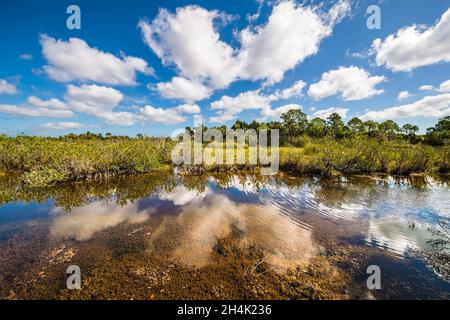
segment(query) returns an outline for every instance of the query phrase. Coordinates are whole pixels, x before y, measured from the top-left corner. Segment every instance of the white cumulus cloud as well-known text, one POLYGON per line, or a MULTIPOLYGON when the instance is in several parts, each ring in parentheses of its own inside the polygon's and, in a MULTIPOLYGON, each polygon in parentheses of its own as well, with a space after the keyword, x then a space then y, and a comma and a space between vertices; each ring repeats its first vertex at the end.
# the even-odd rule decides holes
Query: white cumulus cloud
POLYGON ((65 99, 70 107, 76 111, 98 116, 100 116, 105 113, 110 112, 125 98, 121 92, 113 88, 95 85, 91 85, 83 84, 82 86, 68 85, 66 94, 65 95, 65 99))
POLYGON ((401 91, 398 96, 397 99, 399 101, 400 101, 410 98, 412 95, 408 92, 410 91, 401 91))
POLYGON ((380 111, 370 111, 360 118, 366 120, 370 120, 381 121, 390 119, 394 119, 414 117, 442 117, 450 114, 450 94, 441 94, 433 96, 427 96, 416 102, 409 104, 387 108, 380 111))
POLYGON ((314 113, 313 112, 313 117, 316 118, 320 118, 325 119, 329 117, 332 113, 336 113, 340 115, 342 118, 346 118, 349 109, 345 108, 341 108, 331 107, 330 108, 319 110, 314 113))
POLYGON ((6 80, 2 79, 0 79, 0 94, 13 94, 17 93, 17 89, 15 85, 7 82, 6 80))
POLYGON ((187 120, 174 108, 165 109, 161 108, 157 108, 147 105, 140 109, 139 114, 140 119, 146 122, 153 122, 165 124, 173 124, 182 123, 187 120))
POLYGON ((240 35, 241 49, 239 54, 240 62, 242 63, 241 78, 255 80, 266 79, 270 84, 282 80, 285 72, 293 68, 310 56, 317 54, 321 41, 331 35, 335 23, 350 13, 350 7, 348 1, 341 1, 333 7, 328 15, 319 13, 316 8, 299 5, 292 1, 283 1, 275 5, 266 25, 253 28, 247 28, 241 31, 240 35))
POLYGON ((352 65, 351 67, 341 67, 335 70, 323 73, 321 80, 317 83, 312 84, 309 88, 308 93, 309 96, 316 100, 320 100, 324 98, 338 94, 340 94, 343 100, 350 101, 360 100, 381 94, 384 90, 375 87, 387 79, 383 76, 372 76, 365 70, 352 65))
POLYGON ((27 102, 28 104, 39 108, 43 108, 62 109, 68 109, 68 108, 67 104, 60 100, 55 98, 52 98, 47 100, 43 100, 35 96, 32 96, 28 97, 27 102))
POLYGON ((47 108, 36 108, 31 106, 25 105, 16 105, 0 104, 0 112, 16 115, 22 116, 39 117, 64 118, 68 118, 74 115, 72 111, 68 110, 62 110, 47 108))
POLYGON ((39 98, 34 96, 30 96, 25 103, 18 105, 4 104, 0 104, 0 112, 21 116, 38 117, 65 118, 69 118, 74 116, 74 113, 68 109, 67 105, 63 102, 59 100, 54 98, 47 100, 43 100, 39 98))
POLYGON ((169 82, 163 82, 156 84, 156 89, 161 96, 168 99, 180 99, 186 102, 191 103, 208 98, 211 94, 211 90, 200 82, 194 80, 190 80, 182 77, 175 77, 169 82))
POLYGON ((218 112, 217 116, 210 117, 209 122, 219 123, 232 120, 241 112, 245 110, 266 109, 270 108, 270 102, 277 99, 275 96, 267 96, 262 94, 260 90, 255 90, 253 91, 249 91, 243 92, 238 95, 234 97, 227 96, 223 96, 218 100, 211 103, 211 110, 217 110, 218 112))
POLYGON ((76 80, 81 81, 90 81, 113 85, 136 85, 136 73, 152 74, 153 71, 143 59, 122 54, 121 59, 110 53, 106 53, 90 46, 83 40, 78 38, 71 38, 67 41, 61 40, 57 40, 49 36, 43 35, 40 40, 43 54, 48 63, 43 68, 50 78, 60 82, 68 82, 76 80))
POLYGON ((450 80, 448 80, 444 82, 440 85, 439 90, 440 92, 445 93, 450 92, 450 80))
POLYGON ((277 91, 276 95, 280 97, 282 99, 288 99, 294 97, 299 97, 303 95, 302 91, 305 86, 306 86, 306 82, 302 81, 303 80, 299 80, 294 83, 294 85, 290 87, 283 90, 277 91))
POLYGON ((175 108, 176 110, 182 113, 196 114, 201 112, 201 110, 199 106, 195 104, 181 104, 175 108))
MULTIPOLYGON (((200 106, 193 104, 181 104, 175 107, 167 108, 155 107, 148 105, 142 107, 136 106, 132 106, 128 109, 135 111, 121 111, 117 110, 124 101, 124 95, 119 91, 113 88, 101 86, 93 84, 85 84, 78 86, 69 84, 63 101, 53 98, 46 101, 31 95, 23 105, 14 105, 0 104, 0 112, 23 116, 63 118, 72 117, 77 113, 81 113, 93 116, 101 119, 112 125, 126 126, 130 126, 136 123, 150 123, 173 124, 181 123, 187 121, 183 114, 196 114, 201 112, 200 106)), ((75 122, 51 122, 38 128, 45 129, 64 130, 64 128, 71 129, 77 129, 75 122)))
POLYGON ((430 91, 434 90, 434 87, 431 85, 421 85, 419 88, 420 91, 430 91))
MULTIPOLYGON (((93 115, 100 118, 113 125, 129 126, 139 122, 153 122, 167 124, 172 124, 187 121, 180 115, 180 111, 174 108, 169 109, 155 108, 149 105, 140 108, 134 113, 126 111, 117 111, 113 110, 122 102, 124 97, 121 92, 113 88, 94 85, 85 85, 80 86, 68 85, 65 97, 68 105, 75 111, 93 115)), ((186 110, 186 107, 181 108, 186 110)))
POLYGON ((296 104, 288 104, 279 107, 273 108, 267 107, 269 108, 263 108, 261 112, 262 117, 258 120, 261 121, 265 121, 272 120, 276 121, 280 119, 280 116, 284 113, 288 112, 288 111, 293 109, 296 110, 301 110, 304 108, 300 105, 296 104))
POLYGON ((210 104, 211 110, 217 111, 215 115, 209 118, 209 122, 214 123, 221 123, 233 120, 242 112, 248 110, 259 110, 261 117, 257 120, 261 121, 274 120, 279 120, 280 116, 291 109, 304 109, 299 104, 288 104, 276 107, 272 107, 273 102, 297 96, 301 96, 302 94, 301 90, 307 84, 300 80, 292 86, 283 90, 278 90, 272 94, 264 94, 261 89, 243 92, 236 96, 232 97, 226 95, 215 101, 210 104))
POLYGON ((218 21, 229 19, 226 15, 217 11, 210 11, 194 5, 177 9, 175 15, 165 9, 161 9, 158 15, 151 23, 141 20, 139 24, 144 42, 152 49, 165 65, 175 65, 182 76, 186 78, 208 80, 214 87, 225 87, 234 79, 237 73, 237 68, 234 58, 234 51, 229 45, 222 41, 216 27, 218 21))
POLYGON ((199 81, 213 89, 224 88, 236 80, 263 80, 270 84, 282 80, 286 71, 294 68, 308 57, 317 54, 321 41, 332 34, 335 24, 350 13, 349 1, 343 0, 335 4, 327 14, 317 7, 297 4, 293 1, 281 1, 275 4, 267 22, 261 25, 253 27, 248 27, 240 31, 236 30, 238 44, 235 48, 221 39, 218 27, 221 23, 229 21, 229 16, 216 10, 210 11, 195 5, 178 8, 174 14, 162 8, 156 18, 150 22, 141 19, 139 24, 144 42, 152 49, 165 65, 175 65, 180 77, 195 81, 199 81))
POLYGON ((379 66, 384 65, 389 69, 395 72, 407 72, 419 67, 450 61, 450 8, 442 15, 440 19, 435 25, 428 27, 421 25, 414 25, 402 28, 395 34, 391 34, 385 40, 377 39, 373 41, 372 50, 376 56, 376 62, 379 66))
POLYGON ((85 127, 85 125, 75 122, 53 122, 49 123, 41 124, 40 129, 58 131, 64 131, 68 130, 79 129, 85 127))

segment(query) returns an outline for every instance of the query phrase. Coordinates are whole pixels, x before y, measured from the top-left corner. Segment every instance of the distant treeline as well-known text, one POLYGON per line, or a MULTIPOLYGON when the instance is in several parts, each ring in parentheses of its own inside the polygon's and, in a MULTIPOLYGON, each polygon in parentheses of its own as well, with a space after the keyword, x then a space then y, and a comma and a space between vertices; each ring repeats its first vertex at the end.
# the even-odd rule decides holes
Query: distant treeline
MULTIPOLYGON (((395 121, 389 120, 379 123, 371 120, 365 121, 355 117, 345 123, 340 115, 336 113, 332 113, 327 119, 315 118, 309 121, 306 114, 299 110, 291 110, 281 115, 280 121, 262 122, 253 121, 248 123, 239 119, 229 128, 235 130, 242 129, 246 130, 250 129, 259 130, 264 129, 269 130, 277 128, 280 132, 281 145, 290 146, 297 146, 303 140, 298 137, 323 138, 329 138, 337 140, 348 138, 363 137, 371 138, 386 141, 392 141, 400 139, 408 142, 412 144, 423 143, 434 146, 441 146, 448 145, 450 140, 450 115, 439 119, 435 126, 427 129, 426 134, 420 135, 418 133, 420 129, 417 125, 410 124, 406 124, 400 127, 395 121)), ((126 135, 114 135, 110 133, 94 133, 87 131, 86 133, 76 134, 72 133, 62 136, 49 139, 66 140, 75 140, 79 139, 86 140, 98 139, 105 140, 109 139, 118 140, 124 140, 143 139, 154 142, 172 140, 168 137, 164 138, 148 136, 143 134, 138 134, 134 137, 126 135)), ((208 128, 219 130, 223 133, 223 137, 225 140, 227 127, 223 125, 208 128)), ((193 133, 193 127, 185 127, 189 132, 193 133)), ((207 131, 208 127, 203 126, 203 131, 207 131)), ((3 133, 0 137, 7 138, 3 133)))
MULTIPOLYGON (((257 130, 264 129, 268 130, 277 128, 280 132, 281 145, 288 145, 297 146, 298 137, 305 136, 313 138, 327 138, 338 139, 352 138, 360 136, 387 141, 402 139, 410 143, 424 143, 435 146, 442 146, 448 144, 450 137, 450 115, 440 119, 434 127, 428 128, 425 135, 418 135, 419 127, 416 125, 406 124, 401 127, 393 120, 387 120, 380 123, 373 121, 364 121, 356 117, 345 123, 340 115, 336 113, 332 113, 326 120, 319 118, 315 118, 309 121, 306 114, 299 110, 291 110, 281 115, 281 121, 274 121, 266 123, 262 123, 255 121, 248 123, 244 121, 238 120, 232 125, 231 129, 253 129, 257 130)), ((225 139, 227 127, 224 125, 217 127, 211 127, 222 131, 225 139)), ((193 131, 189 126, 186 130, 193 131)), ((209 129, 204 126, 204 130, 209 129)))
MULTIPOLYGON (((390 120, 380 123, 353 118, 346 125, 338 114, 332 114, 325 120, 317 118, 309 121, 304 113, 298 110, 291 110, 281 116, 281 121, 265 123, 236 121, 231 128, 235 130, 240 129, 280 129, 280 169, 296 174, 309 174, 329 176, 335 173, 356 174, 375 174, 379 173, 397 175, 424 174, 448 174, 450 170, 450 117, 444 117, 424 135, 418 135, 419 127, 407 124, 400 128, 394 121, 390 120)), ((96 134, 89 132, 78 135, 73 134, 57 137, 44 137, 20 135, 12 137, 0 134, 0 176, 9 173, 21 173, 24 184, 29 187, 42 187, 61 182, 151 172, 168 168, 171 164, 171 153, 176 142, 169 138, 150 137, 140 134, 134 137, 96 134)), ((227 126, 215 127, 222 131, 225 137, 227 126)), ((216 170, 224 170, 237 169, 217 166, 216 170)))

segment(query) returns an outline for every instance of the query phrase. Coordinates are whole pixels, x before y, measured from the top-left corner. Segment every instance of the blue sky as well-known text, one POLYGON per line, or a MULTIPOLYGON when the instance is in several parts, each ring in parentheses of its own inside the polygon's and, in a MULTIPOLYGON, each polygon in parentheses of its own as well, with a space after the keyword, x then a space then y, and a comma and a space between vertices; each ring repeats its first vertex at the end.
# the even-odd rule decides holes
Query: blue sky
POLYGON ((194 117, 201 115, 208 126, 234 123, 235 119, 264 121, 277 120, 281 112, 294 108, 300 108, 311 117, 325 117, 333 110, 342 114, 348 122, 355 115, 367 120, 383 121, 392 118, 400 124, 417 123, 422 131, 435 124, 440 117, 450 114, 450 32, 450 0, 416 1, 399 0, 371 1, 342 0, 332 1, 257 1, 253 0, 201 1, 48 1, 1 1, 0 6, 0 39, 3 43, 0 62, 0 132, 12 135, 23 132, 28 134, 55 135, 88 131, 132 135, 139 133, 154 135, 169 135, 174 129, 192 126, 194 117), (67 6, 77 4, 81 10, 81 30, 69 30, 66 26, 67 6), (366 25, 368 5, 377 4, 381 10, 381 29, 369 30, 366 25))

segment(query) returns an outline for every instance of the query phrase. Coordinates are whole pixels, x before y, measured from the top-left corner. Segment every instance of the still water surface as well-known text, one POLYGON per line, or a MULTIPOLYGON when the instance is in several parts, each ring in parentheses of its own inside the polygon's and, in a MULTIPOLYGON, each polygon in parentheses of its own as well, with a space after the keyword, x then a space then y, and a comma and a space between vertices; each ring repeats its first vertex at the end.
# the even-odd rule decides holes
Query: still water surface
POLYGON ((396 179, 389 177, 355 177, 326 180, 288 176, 266 177, 251 175, 183 176, 171 172, 166 174, 145 175, 121 178, 100 182, 77 183, 35 191, 21 189, 19 177, 0 177, 0 297, 5 298, 63 298, 86 299, 120 298, 152 299, 205 298, 314 298, 352 299, 429 298, 449 299, 450 287, 436 268, 419 253, 430 248, 431 230, 438 227, 438 221, 450 222, 450 188, 445 182, 430 178, 396 179), (82 271, 82 291, 66 290, 66 267, 73 264, 79 265, 82 271), (374 264, 380 266, 382 273, 382 289, 374 291, 366 289, 367 267, 374 264))

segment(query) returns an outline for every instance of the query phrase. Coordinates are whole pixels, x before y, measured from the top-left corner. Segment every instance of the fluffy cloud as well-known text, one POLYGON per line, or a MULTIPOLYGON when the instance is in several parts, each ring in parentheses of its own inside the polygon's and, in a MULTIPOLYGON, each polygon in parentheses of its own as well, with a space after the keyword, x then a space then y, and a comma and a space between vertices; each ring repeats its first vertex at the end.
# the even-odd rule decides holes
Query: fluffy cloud
POLYGON ((104 114, 112 111, 124 98, 121 92, 115 89, 108 87, 93 85, 87 85, 85 84, 81 86, 69 85, 68 84, 65 99, 70 107, 76 111, 98 116, 102 116, 104 114))
POLYGON ((137 107, 137 113, 123 111, 119 112, 113 110, 122 102, 124 95, 119 91, 112 88, 94 85, 83 85, 79 87, 72 85, 68 85, 68 89, 65 97, 66 101, 70 108, 76 111, 96 116, 104 120, 108 123, 114 125, 128 126, 138 122, 153 122, 167 124, 171 124, 185 122, 186 120, 180 113, 189 111, 191 113, 198 110, 195 106, 189 105, 182 105, 177 108, 170 108, 166 109, 160 108, 155 108, 149 105, 142 108, 137 107))
POLYGON ((162 97, 169 99, 180 99, 186 102, 191 103, 208 98, 211 94, 211 89, 205 86, 200 82, 192 80, 187 79, 182 77, 174 77, 170 82, 160 83, 156 84, 156 89, 162 97))
POLYGON ((284 73, 318 52, 321 41, 331 35, 334 25, 351 12, 348 1, 342 0, 332 7, 326 15, 316 7, 309 7, 297 4, 293 1, 283 1, 276 4, 266 24, 255 27, 248 27, 240 32, 236 31, 239 43, 238 50, 232 47, 220 39, 220 35, 217 29, 218 21, 229 21, 230 17, 217 11, 209 11, 197 6, 189 6, 177 9, 175 13, 162 9, 152 23, 142 20, 139 24, 144 42, 152 49, 165 65, 175 65, 180 75, 184 78, 201 82, 212 88, 224 88, 234 81, 241 79, 254 80, 264 80, 270 83, 278 82, 283 78, 284 73))
POLYGON ((376 56, 376 61, 377 65, 384 65, 389 69, 395 72, 404 71, 410 71, 418 67, 430 65, 442 62, 450 62, 450 41, 447 40, 450 38, 450 9, 445 12, 437 23, 433 26, 429 27, 414 25, 400 29, 396 34, 389 35, 385 40, 375 39, 372 45, 372 50, 376 56))
POLYGON ((419 87, 419 90, 424 91, 431 91, 435 88, 431 85, 423 85, 419 87))
POLYGON ((277 99, 275 96, 268 96, 261 94, 261 90, 257 90, 253 91, 241 92, 238 96, 232 97, 228 96, 224 96, 220 99, 211 103, 211 109, 219 111, 217 115, 210 118, 209 121, 216 123, 233 120, 236 116, 236 115, 245 110, 266 109, 270 109, 270 102, 277 99))
POLYGON ((139 114, 139 118, 144 121, 149 122, 153 122, 165 124, 173 124, 182 123, 187 120, 174 108, 166 109, 160 108, 156 108, 148 105, 140 109, 139 114))
POLYGON ((23 116, 41 117, 64 118, 72 117, 74 115, 72 111, 68 110, 58 110, 47 108, 32 108, 28 106, 22 106, 12 105, 0 104, 0 112, 23 116))
MULTIPOLYGON (((148 105, 141 107, 136 106, 132 108, 134 112, 116 110, 124 100, 123 94, 119 91, 113 88, 95 85, 90 85, 84 84, 80 86, 68 85, 66 93, 64 97, 65 101, 55 99, 43 100, 34 96, 30 96, 25 104, 21 105, 12 105, 0 104, 0 112, 24 116, 63 118, 74 116, 74 112, 95 116, 103 120, 112 125, 128 126, 138 123, 153 123, 172 124, 181 123, 186 121, 182 114, 195 114, 201 111, 199 106, 194 104, 183 104, 170 108, 158 108, 148 105)), ((52 122, 40 127, 39 129, 65 130, 78 128, 74 122, 62 122, 54 123, 52 122)))
POLYGON ((2 79, 0 79, 0 94, 15 94, 17 91, 16 85, 8 83, 6 80, 2 79))
POLYGON ((442 94, 434 96, 427 96, 416 102, 409 104, 388 108, 381 111, 369 111, 361 118, 364 120, 372 120, 381 121, 391 119, 395 119, 413 117, 438 117, 445 116, 450 114, 450 94, 442 94))
POLYGON ((60 82, 68 82, 76 80, 83 81, 91 81, 114 85, 136 85, 136 73, 141 72, 147 74, 152 74, 152 70, 143 59, 123 55, 121 59, 112 54, 103 52, 95 48, 90 47, 84 40, 77 38, 71 38, 67 41, 59 40, 43 35, 40 40, 43 54, 48 64, 42 68, 53 79, 60 82))
POLYGON ((215 116, 212 116, 207 120, 211 123, 223 123, 229 121, 230 121, 236 118, 236 114, 228 113, 223 111, 219 111, 215 116))
POLYGON ((332 113, 336 113, 340 115, 343 119, 344 118, 346 117, 349 110, 350 109, 344 108, 338 108, 332 107, 330 108, 316 111, 313 115, 314 118, 320 118, 325 119, 329 117, 332 113))
POLYGON ((303 95, 302 92, 303 88, 306 86, 306 82, 300 80, 296 82, 295 82, 293 86, 280 91, 277 91, 276 95, 280 97, 282 99, 288 99, 294 97, 299 97, 303 95))
POLYGON ((151 23, 141 20, 139 24, 144 41, 166 65, 175 65, 183 77, 207 80, 215 87, 225 87, 234 79, 237 73, 237 66, 233 57, 235 51, 227 44, 220 40, 220 36, 215 27, 215 22, 229 19, 227 16, 217 11, 209 11, 197 6, 189 6, 182 8, 177 8, 175 15, 164 9, 160 10, 159 14, 151 23))
POLYGON ((268 106, 273 99, 272 97, 263 95, 259 89, 254 91, 249 91, 240 93, 237 97, 224 96, 219 100, 211 103, 211 110, 226 110, 233 113, 238 113, 244 110, 253 109, 259 109, 265 106, 268 106))
POLYGON ((319 14, 315 8, 298 5, 293 1, 283 1, 275 5, 266 25, 257 27, 253 30, 249 28, 242 30, 240 34, 241 49, 239 56, 242 65, 241 78, 255 80, 266 79, 270 84, 282 80, 285 72, 293 68, 310 56, 317 54, 321 41, 331 35, 334 24, 350 13, 350 7, 348 1, 341 1, 331 9, 329 15, 319 14))
POLYGON ((283 90, 278 90, 273 94, 262 94, 261 89, 243 92, 234 97, 227 96, 223 96, 218 100, 211 103, 211 109, 217 111, 216 115, 209 118, 209 122, 214 123, 221 123, 235 119, 238 114, 246 110, 260 110, 261 118, 259 118, 260 121, 273 120, 278 120, 281 115, 291 109, 302 109, 302 106, 295 104, 289 104, 274 108, 271 105, 272 102, 290 98, 291 97, 302 95, 301 90, 307 84, 301 80, 296 82, 293 86, 283 90))
POLYGON ((258 120, 260 121, 275 120, 275 121, 279 120, 281 115, 293 109, 297 110, 301 110, 304 108, 303 107, 297 104, 288 104, 275 108, 263 108, 261 112, 262 116, 263 117, 258 120))
POLYGON ((326 97, 332 96, 340 93, 343 100, 348 101, 360 100, 381 94, 385 90, 377 89, 376 86, 387 79, 383 76, 371 76, 366 70, 353 66, 350 67, 341 67, 336 70, 329 71, 323 74, 320 82, 313 84, 309 87, 308 95, 316 100, 320 100, 326 97))
POLYGON ((121 92, 113 88, 94 85, 85 85, 80 86, 68 85, 65 97, 68 106, 72 109, 78 112, 84 113, 98 117, 113 125, 127 126, 132 125, 136 122, 135 114, 128 112, 114 112, 113 109, 117 107, 124 97, 121 92))
POLYGON ((130 126, 136 123, 137 119, 135 114, 130 112, 106 112, 97 116, 101 118, 107 122, 108 124, 122 126, 130 126))
POLYGON ((63 131, 68 130, 79 129, 85 127, 84 125, 76 122, 54 122, 52 123, 46 123, 40 126, 40 129, 56 131, 63 131))
POLYGON ((450 80, 447 80, 440 84, 441 85, 437 88, 436 88, 431 85, 423 85, 419 87, 419 90, 424 91, 437 91, 441 93, 446 93, 450 92, 450 80))
POLYGON ((200 107, 198 105, 194 104, 184 104, 177 106, 175 109, 180 112, 182 113, 195 114, 200 113, 201 111, 200 107))
POLYGON ((397 99, 399 101, 400 101, 410 98, 412 95, 407 91, 401 91, 398 96, 397 99))
POLYGON ((57 99, 42 100, 34 96, 30 96, 27 100, 27 102, 21 105, 12 105, 0 104, 0 112, 8 113, 10 114, 22 116, 39 117, 66 118, 73 117, 74 113, 68 109, 65 103, 57 99))
POLYGON ((39 108, 43 108, 62 109, 68 109, 68 108, 67 104, 55 98, 52 98, 48 100, 43 100, 35 96, 32 96, 28 97, 27 102, 28 104, 39 108))
POLYGON ((440 85, 439 90, 440 92, 445 93, 450 92, 450 80, 448 80, 444 82, 440 85))
POLYGON ((87 205, 81 206, 72 210, 70 215, 65 214, 63 209, 59 208, 54 208, 51 212, 55 217, 50 228, 50 236, 53 238, 73 238, 79 241, 87 240, 93 236, 96 232, 118 225, 125 222, 130 224, 141 223, 148 219, 153 210, 146 208, 143 209, 139 208, 137 203, 128 202, 120 205, 115 203, 102 200, 103 201, 94 201, 87 205))

